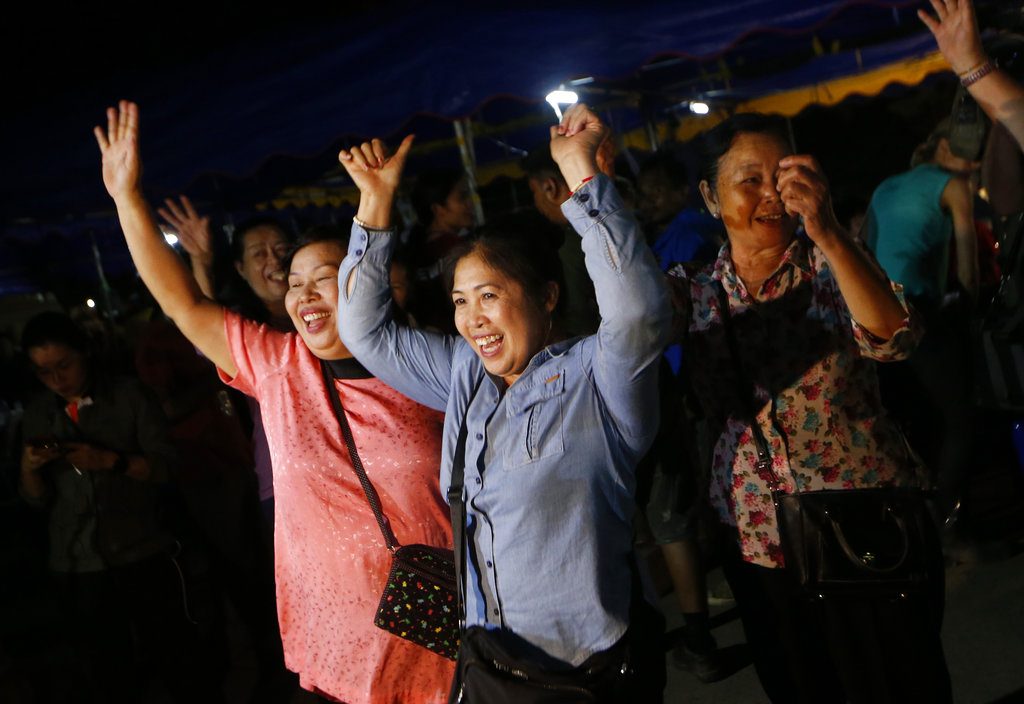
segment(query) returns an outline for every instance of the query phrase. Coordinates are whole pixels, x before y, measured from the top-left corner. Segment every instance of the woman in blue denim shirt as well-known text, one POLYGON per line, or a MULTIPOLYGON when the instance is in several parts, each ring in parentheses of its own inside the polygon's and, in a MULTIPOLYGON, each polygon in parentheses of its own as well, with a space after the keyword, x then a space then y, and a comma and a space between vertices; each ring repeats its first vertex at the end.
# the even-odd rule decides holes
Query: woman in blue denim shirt
MULTIPOLYGON (((551 154, 574 191, 562 210, 582 239, 587 269, 594 283, 602 320, 596 335, 555 340, 553 317, 559 295, 554 254, 484 234, 452 258, 451 291, 458 337, 399 326, 393 322, 387 270, 395 237, 391 216, 394 194, 413 138, 407 138, 391 158, 378 139, 339 155, 362 194, 347 257, 340 268, 339 331, 345 344, 367 368, 400 391, 426 405, 446 411, 441 477, 441 491, 447 490, 461 426, 466 425, 464 497, 467 512, 466 643, 475 631, 514 641, 517 655, 600 693, 593 701, 622 701, 623 689, 644 680, 653 693, 630 692, 630 701, 660 701, 663 672, 630 679, 620 674, 596 683, 587 676, 615 659, 618 674, 627 645, 632 594, 632 521, 636 464, 651 444, 658 426, 657 365, 668 335, 671 314, 665 282, 631 212, 625 210, 611 180, 599 173, 594 154, 608 130, 586 106, 577 104, 551 132, 551 154)), ((660 671, 665 662, 656 642, 649 663, 660 671)), ((480 701, 469 680, 462 701, 480 701)), ((564 701, 579 701, 579 690, 564 701)))

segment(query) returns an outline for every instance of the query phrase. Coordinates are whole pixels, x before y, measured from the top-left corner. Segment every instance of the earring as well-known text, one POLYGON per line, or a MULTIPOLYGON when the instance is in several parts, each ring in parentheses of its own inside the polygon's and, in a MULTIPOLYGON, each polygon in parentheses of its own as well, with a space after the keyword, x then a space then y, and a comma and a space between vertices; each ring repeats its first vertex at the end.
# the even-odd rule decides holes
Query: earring
POLYGON ((715 211, 711 213, 712 215, 715 219, 719 219, 720 217, 720 213, 716 211, 715 211))

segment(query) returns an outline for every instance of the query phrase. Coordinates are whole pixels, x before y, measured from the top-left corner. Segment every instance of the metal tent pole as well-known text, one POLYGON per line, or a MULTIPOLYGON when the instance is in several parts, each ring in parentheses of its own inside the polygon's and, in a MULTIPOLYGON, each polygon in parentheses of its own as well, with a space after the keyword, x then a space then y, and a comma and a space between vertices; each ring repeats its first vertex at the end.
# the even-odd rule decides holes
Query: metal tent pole
POLYGON ((485 222, 482 205, 477 188, 475 149, 473 143, 472 128, 468 117, 454 121, 454 130, 474 210, 475 219, 478 226, 482 226, 485 222))

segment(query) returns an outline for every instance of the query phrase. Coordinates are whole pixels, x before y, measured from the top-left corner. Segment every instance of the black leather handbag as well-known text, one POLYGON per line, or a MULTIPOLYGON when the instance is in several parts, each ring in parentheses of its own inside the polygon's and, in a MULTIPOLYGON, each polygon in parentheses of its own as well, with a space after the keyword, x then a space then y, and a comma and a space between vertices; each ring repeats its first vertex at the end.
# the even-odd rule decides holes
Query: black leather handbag
POLYGON ((757 453, 757 471, 771 486, 786 567, 808 597, 819 599, 842 596, 900 598, 924 588, 928 578, 928 534, 931 529, 930 518, 923 491, 915 487, 884 486, 855 489, 821 490, 787 493, 779 489, 781 482, 772 468, 770 448, 753 410, 753 387, 743 372, 724 288, 718 284, 718 300, 731 357, 736 368, 740 399, 745 405, 745 416, 750 425, 757 453))
POLYGON ((879 487, 862 489, 813 491, 788 494, 777 492, 773 495, 786 565, 803 589, 812 597, 875 595, 879 596, 900 597, 921 589, 927 580, 927 548, 924 541, 930 519, 920 490, 898 487, 879 487))

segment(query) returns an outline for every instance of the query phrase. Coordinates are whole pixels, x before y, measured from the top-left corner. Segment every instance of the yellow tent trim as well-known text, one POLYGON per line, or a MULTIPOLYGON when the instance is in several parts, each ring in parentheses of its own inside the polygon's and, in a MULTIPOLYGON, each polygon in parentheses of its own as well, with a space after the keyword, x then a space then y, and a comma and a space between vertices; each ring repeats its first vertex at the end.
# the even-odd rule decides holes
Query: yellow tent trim
MULTIPOLYGON (((951 70, 938 51, 924 56, 900 61, 863 73, 809 86, 760 97, 737 105, 733 112, 760 112, 780 114, 790 118, 811 105, 832 106, 854 95, 874 96, 893 83, 912 85, 919 83, 932 74, 951 70)), ((678 141, 687 141, 717 124, 728 117, 728 113, 719 111, 704 117, 685 120, 676 130, 674 136, 678 141)), ((640 138, 646 142, 641 130, 640 138)))
MULTIPOLYGON (((736 105, 733 112, 747 112, 756 111, 792 117, 811 105, 832 106, 854 95, 875 96, 893 83, 912 85, 919 83, 929 75, 951 70, 938 51, 920 57, 903 60, 863 73, 761 97, 736 105)), ((345 202, 355 207, 358 203, 358 191, 353 187, 334 189, 293 187, 286 189, 276 198, 257 207, 262 209, 268 206, 277 209, 315 205, 339 207, 345 202)), ((718 110, 707 116, 685 118, 673 132, 667 122, 656 125, 659 143, 671 139, 684 142, 711 128, 729 116, 729 112, 718 110)), ((520 178, 523 174, 517 159, 489 164, 478 168, 477 180, 480 185, 485 185, 500 177, 520 178)), ((646 132, 641 128, 620 135, 620 146, 645 150, 650 148, 646 132)), ((441 144, 418 145, 417 149, 434 149, 454 144, 454 138, 438 140, 441 144)), ((481 128, 478 133, 500 130, 481 128)), ((516 122, 531 121, 535 118, 525 118, 516 122)))

